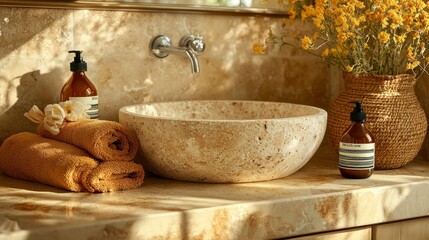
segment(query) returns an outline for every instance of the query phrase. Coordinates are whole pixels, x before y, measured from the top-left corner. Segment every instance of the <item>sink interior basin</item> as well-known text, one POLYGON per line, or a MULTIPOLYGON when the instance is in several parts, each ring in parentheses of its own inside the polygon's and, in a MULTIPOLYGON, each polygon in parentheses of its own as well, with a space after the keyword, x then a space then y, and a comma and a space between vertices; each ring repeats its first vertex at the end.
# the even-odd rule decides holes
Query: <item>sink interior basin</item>
POLYGON ((325 110, 310 106, 286 103, 273 102, 228 100, 218 101, 183 101, 140 104, 122 107, 119 112, 119 121, 130 128, 138 137, 140 141, 140 160, 145 168, 158 175, 168 178, 187 181, 224 183, 229 182, 247 182, 262 181, 285 177, 295 172, 307 163, 320 145, 325 133, 326 128, 327 114, 325 110))
POLYGON ((189 101, 185 102, 173 102, 146 104, 134 105, 123 108, 127 113, 133 113, 147 117, 151 117, 163 119, 181 120, 202 121, 206 120, 211 121, 219 120, 220 121, 245 120, 250 120, 277 119, 299 117, 311 115, 319 113, 320 109, 301 105, 280 103, 267 102, 249 101, 244 102, 242 101, 189 101))

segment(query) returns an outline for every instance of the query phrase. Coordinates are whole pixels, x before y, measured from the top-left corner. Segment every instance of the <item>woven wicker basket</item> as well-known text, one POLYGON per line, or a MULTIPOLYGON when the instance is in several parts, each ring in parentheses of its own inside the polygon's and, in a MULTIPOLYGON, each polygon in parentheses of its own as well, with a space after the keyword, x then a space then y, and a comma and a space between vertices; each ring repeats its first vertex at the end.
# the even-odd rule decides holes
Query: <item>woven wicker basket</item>
POLYGON ((353 108, 353 104, 347 103, 356 100, 363 101, 363 108, 367 115, 367 120, 366 125, 375 137, 376 143, 375 169, 392 169, 402 167, 415 158, 420 149, 426 134, 427 128, 427 122, 425 114, 415 95, 414 87, 416 80, 414 76, 406 74, 392 76, 388 75, 374 75, 356 76, 345 73, 343 77, 345 85, 344 89, 331 105, 328 117, 328 124, 327 129, 330 140, 334 147, 338 150, 340 138, 351 123, 349 119, 350 112, 353 108))

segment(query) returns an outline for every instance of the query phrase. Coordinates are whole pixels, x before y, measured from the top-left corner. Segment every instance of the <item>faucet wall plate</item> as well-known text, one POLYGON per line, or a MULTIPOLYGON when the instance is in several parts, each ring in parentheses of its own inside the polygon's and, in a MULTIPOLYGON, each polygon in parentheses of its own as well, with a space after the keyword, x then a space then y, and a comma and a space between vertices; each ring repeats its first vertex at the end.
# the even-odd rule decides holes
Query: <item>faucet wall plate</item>
POLYGON ((167 36, 163 35, 159 35, 152 39, 152 40, 150 44, 150 48, 152 51, 152 53, 156 56, 160 58, 164 58, 168 56, 170 54, 165 52, 160 49, 161 47, 165 47, 167 48, 171 46, 171 41, 167 36))

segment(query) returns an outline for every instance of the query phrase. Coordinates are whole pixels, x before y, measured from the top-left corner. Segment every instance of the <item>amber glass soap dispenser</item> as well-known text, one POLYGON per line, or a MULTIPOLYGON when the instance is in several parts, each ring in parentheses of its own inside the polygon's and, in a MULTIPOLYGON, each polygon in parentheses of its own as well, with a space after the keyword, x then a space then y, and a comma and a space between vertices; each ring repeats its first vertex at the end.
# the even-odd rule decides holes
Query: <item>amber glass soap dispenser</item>
POLYGON ((373 173, 375 157, 375 141, 374 137, 364 124, 366 120, 366 113, 363 111, 362 102, 349 102, 355 104, 355 107, 350 114, 350 120, 353 122, 340 139, 339 148, 339 170, 342 176, 346 178, 361 179, 370 177, 373 173))
POLYGON ((70 78, 65 84, 61 90, 60 99, 62 102, 68 100, 73 100, 82 102, 82 103, 91 105, 91 108, 87 112, 91 119, 98 119, 98 98, 97 91, 94 85, 88 78, 85 73, 87 70, 87 64, 81 56, 82 51, 73 50, 68 52, 75 54, 74 61, 70 63, 70 71, 72 71, 72 74, 70 78))

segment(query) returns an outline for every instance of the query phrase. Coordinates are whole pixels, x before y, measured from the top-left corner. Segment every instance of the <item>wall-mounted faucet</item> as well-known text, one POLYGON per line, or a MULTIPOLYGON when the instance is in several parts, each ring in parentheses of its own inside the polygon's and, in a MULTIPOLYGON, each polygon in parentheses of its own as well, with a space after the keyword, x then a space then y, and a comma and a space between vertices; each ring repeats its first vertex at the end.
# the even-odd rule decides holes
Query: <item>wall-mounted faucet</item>
POLYGON ((172 46, 171 41, 167 36, 163 35, 158 35, 150 42, 150 47, 154 55, 160 58, 166 57, 170 54, 175 54, 179 55, 186 56, 190 59, 192 73, 196 73, 200 72, 199 62, 197 56, 202 54, 205 48, 205 44, 203 38, 204 37, 192 35, 186 35, 180 40, 179 47, 172 46))

